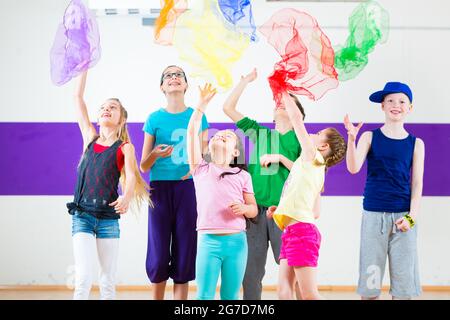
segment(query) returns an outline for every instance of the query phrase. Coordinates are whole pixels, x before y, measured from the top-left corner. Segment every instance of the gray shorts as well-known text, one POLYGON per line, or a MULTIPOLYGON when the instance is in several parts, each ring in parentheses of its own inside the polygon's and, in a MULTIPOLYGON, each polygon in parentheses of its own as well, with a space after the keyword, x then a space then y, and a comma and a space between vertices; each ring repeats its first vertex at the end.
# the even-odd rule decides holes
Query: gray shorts
POLYGON ((395 226, 395 221, 405 215, 408 212, 396 213, 363 211, 361 230, 360 255, 359 279, 357 292, 360 296, 370 298, 380 296, 387 256, 389 259, 390 287, 389 293, 394 297, 399 298, 411 298, 421 294, 421 289, 419 277, 417 250, 417 224, 410 230, 406 232, 402 232, 395 226))

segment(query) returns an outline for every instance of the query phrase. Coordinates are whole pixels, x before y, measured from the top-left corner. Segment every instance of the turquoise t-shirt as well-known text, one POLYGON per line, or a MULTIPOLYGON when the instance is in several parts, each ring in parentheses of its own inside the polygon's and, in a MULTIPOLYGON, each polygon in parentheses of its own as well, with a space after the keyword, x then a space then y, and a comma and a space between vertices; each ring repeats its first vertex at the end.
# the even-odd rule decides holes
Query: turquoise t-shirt
MULTIPOLYGON (((171 180, 179 180, 188 173, 189 169, 186 148, 187 129, 190 118, 194 110, 189 107, 184 111, 179 113, 170 113, 162 108, 150 114, 143 127, 143 131, 155 137, 154 147, 160 144, 172 145, 174 149, 170 157, 157 159, 150 171, 150 181, 171 180)), ((208 129, 209 125, 205 116, 203 114, 201 127, 201 131, 208 129)))

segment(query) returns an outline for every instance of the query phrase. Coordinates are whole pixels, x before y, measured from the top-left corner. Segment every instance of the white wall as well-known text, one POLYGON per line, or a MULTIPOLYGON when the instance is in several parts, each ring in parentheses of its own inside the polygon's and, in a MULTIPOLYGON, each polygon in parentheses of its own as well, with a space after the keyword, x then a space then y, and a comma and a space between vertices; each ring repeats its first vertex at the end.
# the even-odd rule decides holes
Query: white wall
MULTIPOLYGON (((408 121, 415 123, 450 123, 450 103, 448 74, 450 70, 450 63, 445 54, 450 51, 450 22, 448 15, 450 4, 444 0, 415 1, 399 0, 379 1, 391 15, 391 30, 388 42, 376 48, 370 56, 368 66, 356 79, 341 83, 338 89, 329 92, 317 103, 304 100, 310 122, 340 122, 346 113, 350 113, 355 121, 383 122, 383 114, 369 103, 367 98, 369 93, 382 87, 387 80, 398 80, 410 83, 415 95, 415 108, 408 121)), ((68 1, 52 0, 0 0, 0 40, 2 44, 0 64, 1 122, 73 122, 75 118, 71 101, 72 83, 57 88, 51 84, 49 72, 49 52, 57 26, 68 1)), ((64 284, 71 279, 72 252, 70 215, 66 214, 65 204, 71 197, 44 196, 38 197, 10 197, 2 196, 0 202, 0 285, 37 284, 64 284)), ((103 17, 98 19, 101 34, 103 54, 99 63, 90 73, 86 99, 89 105, 99 105, 106 97, 119 96, 129 110, 130 122, 143 122, 148 114, 164 103, 164 97, 159 91, 159 78, 161 70, 168 64, 180 64, 189 72, 189 66, 178 58, 174 48, 153 45, 151 28, 142 26, 140 19, 131 17, 103 17)), ((323 235, 319 274, 320 285, 355 285, 357 281, 360 215, 362 198, 358 197, 325 197, 319 227, 323 235)), ((448 253, 450 238, 447 228, 450 223, 450 197, 424 197, 419 235, 420 271, 423 285, 450 285, 450 257, 448 253)), ((279 57, 260 34, 260 42, 251 46, 233 70, 235 80, 254 66, 258 67, 259 77, 242 96, 239 108, 261 121, 271 121, 272 98, 266 79, 279 57)), ((119 284, 144 285, 148 283, 145 272, 146 235, 147 219, 144 211, 138 220, 130 214, 121 220, 122 233, 118 277, 119 284)), ((347 18, 356 4, 333 3, 329 4, 317 3, 266 4, 262 1, 253 1, 256 24, 261 25, 279 8, 287 6, 300 8, 314 16, 334 45, 345 42, 347 18)), ((227 94, 216 96, 208 113, 210 122, 227 122, 219 108, 227 94)), ((276 285, 277 277, 275 263, 269 258, 264 284, 276 285)), ((188 92, 187 101, 195 104, 197 97, 196 87, 202 80, 190 79, 191 88, 188 92)))

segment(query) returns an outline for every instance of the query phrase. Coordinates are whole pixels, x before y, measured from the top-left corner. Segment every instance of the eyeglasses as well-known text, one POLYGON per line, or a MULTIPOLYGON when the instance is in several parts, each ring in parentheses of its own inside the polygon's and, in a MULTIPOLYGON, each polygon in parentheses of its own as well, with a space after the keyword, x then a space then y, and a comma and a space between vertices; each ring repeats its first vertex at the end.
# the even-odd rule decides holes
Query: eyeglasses
POLYGON ((174 76, 178 78, 185 78, 185 74, 186 73, 178 71, 180 72, 171 72, 164 74, 163 74, 162 78, 163 80, 167 80, 172 78, 174 76))

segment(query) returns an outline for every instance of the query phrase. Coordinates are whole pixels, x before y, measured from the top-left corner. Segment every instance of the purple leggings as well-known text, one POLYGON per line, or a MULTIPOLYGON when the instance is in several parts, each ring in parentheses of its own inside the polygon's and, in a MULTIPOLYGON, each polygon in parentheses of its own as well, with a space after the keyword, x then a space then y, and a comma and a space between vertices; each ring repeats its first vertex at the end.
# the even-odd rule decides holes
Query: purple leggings
POLYGON ((168 280, 170 276, 174 283, 180 284, 188 282, 195 279, 195 266, 197 243, 196 221, 197 217, 195 188, 192 179, 181 181, 153 181, 150 183, 151 189, 151 197, 154 204, 154 208, 149 208, 148 229, 148 242, 146 262, 146 270, 149 280, 153 283, 157 283, 168 280))

